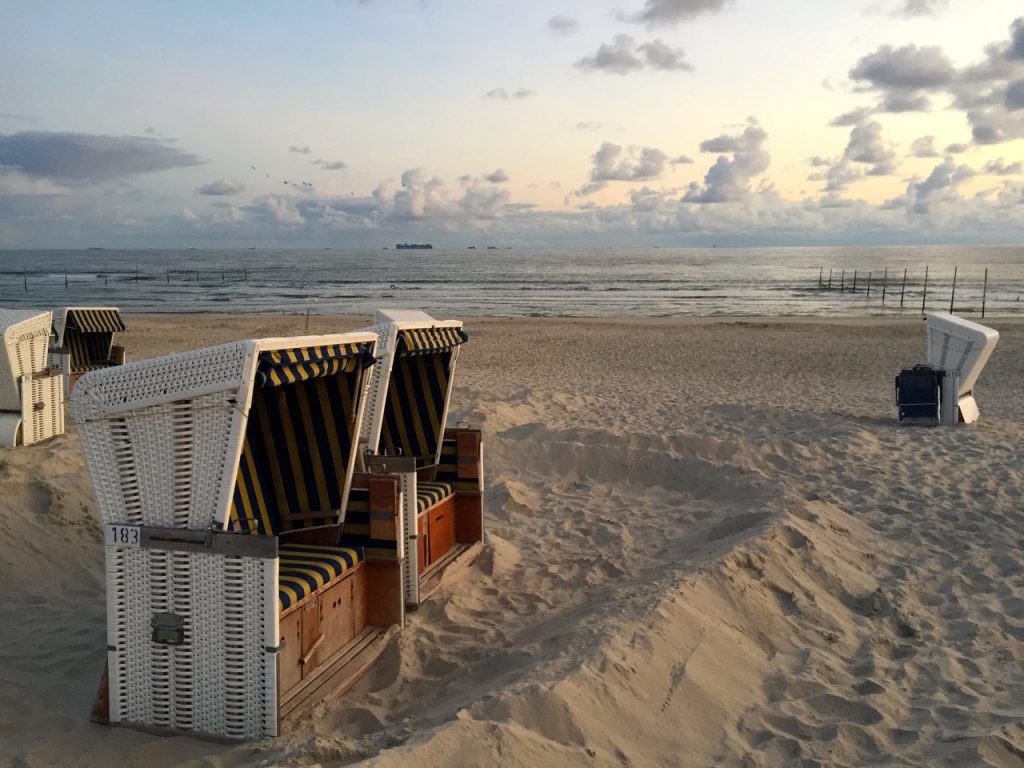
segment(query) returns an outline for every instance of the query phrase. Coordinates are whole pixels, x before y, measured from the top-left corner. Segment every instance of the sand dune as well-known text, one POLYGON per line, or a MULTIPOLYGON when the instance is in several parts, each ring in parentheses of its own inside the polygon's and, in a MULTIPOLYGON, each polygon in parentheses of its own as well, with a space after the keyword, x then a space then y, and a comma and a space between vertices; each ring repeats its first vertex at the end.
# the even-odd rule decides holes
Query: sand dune
MULTIPOLYGON (((0 455, 0 579, 9 589, 0 604, 0 766, 95 765, 342 765, 366 759, 377 765, 670 765, 701 766, 1024 765, 1024 470, 1019 447, 1024 436, 1024 324, 995 322, 1004 336, 978 387, 983 420, 969 429, 900 429, 891 402, 892 374, 923 356, 921 322, 716 321, 691 319, 641 321, 473 320, 453 400, 456 417, 486 429, 488 548, 475 565, 452 580, 395 635, 379 664, 344 698, 325 701, 280 739, 232 746, 93 726, 86 718, 103 658, 105 610, 100 530, 75 435, 0 455)), ((125 341, 136 358, 235 338, 303 332, 303 318, 133 317, 125 341)), ((311 318, 311 332, 358 327, 361 318, 311 318)))

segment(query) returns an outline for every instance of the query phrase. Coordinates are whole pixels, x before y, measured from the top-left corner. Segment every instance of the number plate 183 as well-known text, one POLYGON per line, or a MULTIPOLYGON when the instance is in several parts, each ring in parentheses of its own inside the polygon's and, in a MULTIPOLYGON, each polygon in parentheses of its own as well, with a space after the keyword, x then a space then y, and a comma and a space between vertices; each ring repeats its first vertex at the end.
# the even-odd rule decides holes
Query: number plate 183
POLYGON ((141 528, 137 526, 111 525, 105 526, 105 544, 109 546, 116 546, 138 548, 141 543, 141 528))

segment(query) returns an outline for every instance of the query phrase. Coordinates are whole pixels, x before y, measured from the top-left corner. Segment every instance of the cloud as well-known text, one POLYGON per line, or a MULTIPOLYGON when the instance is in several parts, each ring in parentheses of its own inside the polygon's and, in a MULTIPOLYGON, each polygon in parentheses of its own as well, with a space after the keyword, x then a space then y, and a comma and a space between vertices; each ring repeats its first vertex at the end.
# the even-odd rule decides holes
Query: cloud
POLYGON ((831 194, 836 195, 844 190, 851 184, 863 178, 864 174, 862 170, 853 166, 847 159, 842 159, 837 162, 830 164, 826 162, 824 166, 826 170, 811 174, 807 179, 826 182, 824 190, 827 195, 831 194))
POLYGON ((503 169, 499 168, 484 177, 487 181, 496 184, 507 182, 510 178, 503 169))
POLYGON ((693 67, 684 60, 685 54, 682 49, 673 48, 660 40, 656 40, 638 45, 632 37, 626 34, 617 34, 610 43, 601 44, 595 53, 586 56, 576 62, 575 66, 584 71, 626 74, 647 68, 665 71, 692 71, 693 67))
MULTIPOLYGON (((930 110, 933 96, 946 95, 951 99, 953 107, 964 113, 970 126, 973 143, 980 145, 997 144, 1024 136, 1024 16, 1011 23, 1009 37, 985 46, 982 60, 962 68, 955 67, 941 48, 909 45, 898 48, 886 45, 859 59, 849 73, 859 91, 877 94, 878 102, 872 111, 894 113, 930 110)), ((939 8, 935 3, 922 3, 922 7, 939 8)))
POLYGON ((1024 109, 1024 79, 1020 79, 1008 84, 1005 93, 1004 100, 1004 104, 1007 110, 1014 111, 1024 109))
POLYGON ((862 107, 849 111, 838 116, 831 121, 829 125, 835 127, 845 127, 859 125, 864 122, 873 114, 874 110, 862 107))
POLYGON ((579 121, 573 125, 573 129, 580 131, 592 131, 599 130, 602 126, 601 122, 595 122, 579 121))
POLYGON ((877 122, 872 121, 863 125, 855 126, 851 131, 849 141, 844 154, 844 158, 852 162, 870 165, 873 167, 867 171, 868 175, 888 175, 894 171, 894 163, 895 153, 882 137, 882 126, 877 122))
POLYGON ((1011 175, 1024 175, 1024 162, 1017 161, 1007 164, 1001 158, 989 162, 983 167, 982 172, 986 174, 1002 176, 1011 175))
POLYGON ((911 156, 919 158, 931 158, 938 157, 939 154, 934 144, 935 140, 934 136, 929 135, 920 137, 912 142, 911 149, 911 156))
POLYGON ((195 194, 215 196, 224 196, 238 194, 242 192, 246 189, 245 185, 235 178, 229 179, 221 178, 196 188, 195 194))
POLYGON ((694 162, 693 159, 686 155, 679 155, 669 160, 669 163, 673 165, 687 164, 691 164, 694 162))
POLYGON ((21 122, 33 125, 39 122, 34 118, 29 116, 11 113, 0 113, 0 121, 5 121, 21 122))
POLYGON ((336 161, 328 161, 321 159, 317 159, 319 160, 311 161, 311 164, 318 165, 324 170, 333 171, 346 169, 348 167, 346 163, 340 160, 336 161))
POLYGON ((289 147, 289 152, 294 153, 303 154, 307 155, 311 153, 311 149, 308 145, 300 147, 293 145, 289 147))
POLYGON ((909 17, 936 15, 940 13, 948 8, 949 0, 905 0, 904 4, 894 15, 909 17))
POLYGON ((887 112, 927 111, 931 106, 927 92, 946 88, 953 84, 957 71, 941 48, 911 45, 895 48, 889 45, 883 45, 874 52, 862 57, 849 72, 850 78, 859 84, 860 89, 879 92, 883 96, 878 109, 887 112))
POLYGON ((657 39, 639 46, 637 50, 643 54, 650 68, 666 71, 692 71, 694 67, 684 60, 685 54, 683 50, 678 48, 674 48, 657 39))
POLYGON ((558 34, 567 35, 574 33, 579 29, 578 21, 574 18, 562 15, 557 15, 550 18, 547 23, 548 29, 558 34))
MULTIPOLYGON (((882 127, 876 120, 853 125, 848 142, 841 157, 831 159, 816 157, 811 160, 812 167, 821 169, 808 176, 809 181, 825 181, 824 192, 828 195, 837 195, 850 185, 866 176, 878 176, 889 175, 895 171, 895 152, 882 137, 882 127)), ((915 140, 911 151, 934 152, 933 137, 929 136, 915 140)))
POLYGON ((937 165, 924 181, 913 181, 908 185, 906 195, 908 210, 912 213, 918 215, 931 213, 936 205, 960 202, 960 197, 956 188, 975 175, 973 169, 965 165, 959 165, 951 158, 946 158, 941 164, 937 165))
POLYGON ((593 164, 590 175, 590 182, 578 190, 576 194, 585 196, 600 190, 610 181, 642 181, 660 178, 664 171, 668 156, 661 150, 651 147, 630 147, 626 150, 621 146, 605 141, 592 157, 593 164))
POLYGON ((730 0, 645 0, 644 9, 633 15, 623 16, 625 20, 646 24, 650 27, 661 26, 674 26, 680 23, 694 19, 703 14, 718 13, 728 4, 730 0))
POLYGON ((967 151, 970 147, 970 145, 962 143, 951 143, 945 148, 944 153, 947 154, 961 154, 967 151))
POLYGON ((749 185, 752 180, 766 171, 770 164, 770 155, 763 147, 768 135, 754 117, 749 117, 743 133, 732 135, 721 135, 702 142, 699 149, 703 152, 732 153, 731 159, 721 154, 705 175, 703 186, 692 182, 683 197, 683 202, 702 203, 722 203, 743 200, 751 194, 749 185))
POLYGON ((1011 59, 1024 60, 1024 17, 1019 17, 1011 24, 1011 43, 1009 48, 1007 54, 1011 59))
POLYGON ((0 165, 12 167, 28 175, 45 177, 66 182, 96 183, 143 173, 200 165, 203 161, 195 155, 169 146, 154 138, 131 136, 116 136, 53 132, 21 132, 9 135, 0 135, 0 165))
POLYGON ((522 100, 534 95, 534 92, 525 88, 519 88, 511 93, 502 87, 497 87, 489 91, 484 94, 484 98, 500 100, 522 100))

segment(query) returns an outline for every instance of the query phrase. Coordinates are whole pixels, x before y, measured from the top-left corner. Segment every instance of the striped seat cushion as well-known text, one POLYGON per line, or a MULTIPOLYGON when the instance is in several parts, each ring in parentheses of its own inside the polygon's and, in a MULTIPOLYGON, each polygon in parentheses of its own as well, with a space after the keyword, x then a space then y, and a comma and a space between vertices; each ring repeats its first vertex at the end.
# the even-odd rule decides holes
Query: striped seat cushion
POLYGON ((282 611, 286 610, 353 568, 366 558, 362 548, 298 544, 284 544, 279 549, 279 603, 282 611))
POLYGON ((106 362, 102 363, 92 363, 79 366, 72 371, 75 373, 84 373, 96 370, 104 369, 115 365, 111 362, 106 362))
POLYGON ((417 511, 421 513, 453 494, 453 486, 451 483, 439 482, 423 482, 421 481, 417 483, 417 511))

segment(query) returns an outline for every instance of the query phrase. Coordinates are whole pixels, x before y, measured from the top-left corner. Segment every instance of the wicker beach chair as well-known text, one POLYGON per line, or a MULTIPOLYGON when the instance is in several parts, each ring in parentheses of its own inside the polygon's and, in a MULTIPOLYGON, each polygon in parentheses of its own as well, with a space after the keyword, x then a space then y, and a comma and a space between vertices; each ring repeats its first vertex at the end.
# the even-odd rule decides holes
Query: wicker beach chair
POLYGON ((271 737, 300 706, 353 684, 382 651, 389 627, 403 622, 402 586, 397 564, 370 562, 362 546, 338 543, 353 478, 366 381, 374 362, 376 337, 367 333, 245 341, 98 370, 84 375, 73 393, 72 406, 105 531, 108 614, 108 669, 93 718, 233 738, 271 737))
POLYGON ((67 307, 57 312, 53 325, 55 347, 51 352, 51 363, 63 368, 66 378, 66 395, 70 393, 78 379, 86 372, 125 363, 124 347, 113 344, 113 335, 126 329, 117 307, 67 307))
POLYGON ((453 378, 460 347, 468 339, 459 320, 438 321, 423 312, 410 310, 380 310, 370 331, 378 335, 378 362, 371 375, 363 426, 366 475, 357 478, 357 483, 378 494, 365 503, 354 504, 344 526, 344 539, 383 552, 372 532, 373 526, 390 525, 390 506, 402 491, 399 529, 406 541, 403 574, 406 605, 417 606, 439 585, 444 573, 453 565, 469 563, 481 549, 483 530, 483 465, 481 431, 467 428, 446 428, 453 378))
POLYGON ((951 314, 928 314, 927 319, 927 342, 928 362, 931 367, 945 372, 942 388, 942 421, 947 424, 972 423, 978 419, 979 411, 973 395, 974 387, 981 372, 988 361, 999 339, 999 334, 996 330, 951 314))
POLYGON ((0 446, 7 447, 32 444, 64 433, 64 390, 61 372, 48 369, 47 352, 51 330, 52 315, 50 311, 28 310, 0 310, 0 328, 3 334, 3 349, 0 358, 0 446))

